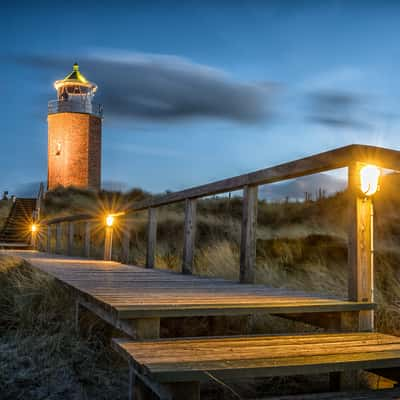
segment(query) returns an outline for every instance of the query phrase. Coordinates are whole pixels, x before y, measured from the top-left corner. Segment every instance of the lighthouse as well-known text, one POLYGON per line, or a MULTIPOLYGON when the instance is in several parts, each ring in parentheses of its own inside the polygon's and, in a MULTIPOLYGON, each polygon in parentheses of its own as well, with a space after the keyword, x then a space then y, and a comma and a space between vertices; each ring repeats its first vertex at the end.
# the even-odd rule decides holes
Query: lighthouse
POLYGON ((61 186, 66 188, 71 186, 88 189, 99 190, 101 182, 101 143, 102 121, 102 106, 92 102, 97 89, 97 85, 87 80, 80 71, 79 66, 75 62, 71 73, 61 80, 57 80, 54 84, 57 94, 57 99, 48 102, 48 189, 51 190, 61 186))

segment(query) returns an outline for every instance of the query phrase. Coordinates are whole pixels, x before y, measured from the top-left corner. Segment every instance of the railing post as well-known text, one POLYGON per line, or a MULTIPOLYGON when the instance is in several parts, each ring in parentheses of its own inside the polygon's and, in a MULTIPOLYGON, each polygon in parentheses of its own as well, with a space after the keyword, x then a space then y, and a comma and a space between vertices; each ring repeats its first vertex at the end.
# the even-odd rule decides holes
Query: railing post
POLYGON ((70 257, 73 253, 74 247, 74 224, 73 222, 69 222, 68 225, 68 236, 67 249, 67 253, 70 257))
MULTIPOLYGON (((348 295, 350 301, 365 302, 373 302, 374 298, 373 293, 373 207, 372 198, 360 195, 360 171, 362 164, 354 161, 348 168, 349 216, 348 258, 349 270, 348 295)), ((374 329, 374 310, 367 310, 365 311, 360 311, 358 325, 358 329, 364 331, 370 331, 374 329)))
POLYGON ((32 230, 31 233, 31 245, 32 249, 37 250, 38 244, 38 232, 36 230, 32 230))
POLYGON ((243 207, 242 216, 241 237, 240 260, 240 283, 254 283, 255 279, 256 246, 257 209, 258 203, 258 186, 245 186, 243 192, 243 207))
POLYGON ((51 241, 52 231, 52 227, 51 225, 47 225, 47 253, 51 253, 51 241))
POLYGON ((57 223, 56 226, 56 238, 55 253, 60 254, 62 253, 62 223, 57 223))
POLYGON ((130 241, 131 237, 130 224, 128 218, 125 218, 125 219, 123 223, 122 242, 121 261, 122 263, 127 264, 129 263, 130 247, 130 241))
POLYGON ((184 238, 183 252, 182 263, 182 273, 187 274, 192 274, 194 255, 194 249, 196 229, 196 217, 197 199, 186 199, 185 206, 184 238))
POLYGON ((90 221, 86 221, 85 223, 84 242, 84 256, 88 258, 90 257, 90 253, 91 235, 91 223, 90 221))
POLYGON ((106 226, 105 236, 104 253, 104 260, 107 261, 111 261, 112 257, 112 249, 113 231, 113 227, 111 226, 106 226))
POLYGON ((146 264, 146 268, 154 268, 155 264, 155 258, 157 238, 157 208, 150 207, 148 210, 148 220, 147 241, 146 264))

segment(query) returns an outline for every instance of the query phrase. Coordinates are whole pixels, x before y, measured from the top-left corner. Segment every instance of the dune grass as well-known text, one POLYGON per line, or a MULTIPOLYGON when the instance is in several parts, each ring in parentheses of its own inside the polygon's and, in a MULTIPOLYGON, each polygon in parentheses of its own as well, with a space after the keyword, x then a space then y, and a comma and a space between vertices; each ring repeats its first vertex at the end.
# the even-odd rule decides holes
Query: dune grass
POLYGON ((74 299, 67 289, 48 276, 31 268, 17 259, 0 255, 0 398, 5 400, 20 399, 125 399, 127 391, 127 368, 108 346, 109 333, 106 326, 95 320, 85 322, 91 333, 84 338, 75 332, 73 323, 74 307, 74 299))

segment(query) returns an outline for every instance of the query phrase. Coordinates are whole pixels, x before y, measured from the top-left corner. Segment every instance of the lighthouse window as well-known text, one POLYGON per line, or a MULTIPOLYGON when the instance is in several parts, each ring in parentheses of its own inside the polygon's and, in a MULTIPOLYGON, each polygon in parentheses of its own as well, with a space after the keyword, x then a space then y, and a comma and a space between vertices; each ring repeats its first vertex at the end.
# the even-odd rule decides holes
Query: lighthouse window
POLYGON ((56 156, 59 156, 61 153, 61 144, 59 141, 56 146, 56 156))

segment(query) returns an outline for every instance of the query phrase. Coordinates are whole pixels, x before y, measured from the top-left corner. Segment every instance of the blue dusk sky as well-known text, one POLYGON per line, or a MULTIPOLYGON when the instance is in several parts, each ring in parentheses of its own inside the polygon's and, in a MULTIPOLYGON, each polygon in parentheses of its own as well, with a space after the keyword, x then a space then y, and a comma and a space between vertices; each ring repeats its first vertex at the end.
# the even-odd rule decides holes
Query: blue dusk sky
POLYGON ((96 101, 104 104, 102 180, 107 187, 124 188, 138 187, 154 192, 180 189, 247 172, 352 143, 371 144, 399 149, 400 101, 400 2, 394 1, 187 1, 131 1, 59 2, 54 1, 14 2, 3 3, 0 18, 0 71, 2 86, 1 119, 0 190, 21 193, 47 177, 47 102, 55 97, 53 82, 69 73, 74 62, 78 62, 84 75, 99 85, 96 101))

